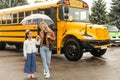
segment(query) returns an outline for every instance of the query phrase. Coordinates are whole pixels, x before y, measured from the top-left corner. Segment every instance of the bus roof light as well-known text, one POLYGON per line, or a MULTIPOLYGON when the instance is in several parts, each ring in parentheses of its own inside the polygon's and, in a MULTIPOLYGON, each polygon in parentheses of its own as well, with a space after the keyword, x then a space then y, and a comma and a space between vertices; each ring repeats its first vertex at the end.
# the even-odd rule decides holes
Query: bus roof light
POLYGON ((63 0, 64 5, 65 4, 69 4, 69 1, 67 0, 63 0))
POLYGON ((89 8, 88 4, 85 2, 83 4, 83 8, 89 8))

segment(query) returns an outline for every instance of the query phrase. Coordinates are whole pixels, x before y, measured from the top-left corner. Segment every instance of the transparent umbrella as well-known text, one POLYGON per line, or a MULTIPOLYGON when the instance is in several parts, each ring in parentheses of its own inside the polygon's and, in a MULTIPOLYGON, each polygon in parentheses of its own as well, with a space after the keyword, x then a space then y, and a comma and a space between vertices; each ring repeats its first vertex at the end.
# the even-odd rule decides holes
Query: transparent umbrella
POLYGON ((31 15, 24 18, 21 22, 24 26, 25 25, 35 24, 39 25, 40 23, 41 22, 43 21, 46 22, 47 26, 48 25, 54 24, 53 20, 48 16, 43 14, 31 14, 31 15))

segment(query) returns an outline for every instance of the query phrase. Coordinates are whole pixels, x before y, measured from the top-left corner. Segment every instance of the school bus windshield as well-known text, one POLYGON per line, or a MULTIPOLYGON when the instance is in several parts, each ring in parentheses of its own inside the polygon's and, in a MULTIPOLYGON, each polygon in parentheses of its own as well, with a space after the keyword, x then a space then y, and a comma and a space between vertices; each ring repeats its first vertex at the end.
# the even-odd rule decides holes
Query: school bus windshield
POLYGON ((69 16, 72 16, 73 17, 73 21, 89 21, 89 16, 88 12, 89 14, 88 10, 83 9, 75 8, 70 7, 69 10, 69 16))
MULTIPOLYGON (((80 21, 79 22, 85 21, 83 22, 88 22, 89 20, 89 10, 87 9, 83 9, 79 8, 69 7, 69 11, 68 16, 71 17, 72 17, 72 21, 78 21, 76 22, 80 21)), ((64 5, 62 8, 63 12, 63 16, 67 15, 66 14, 64 11, 64 5)))

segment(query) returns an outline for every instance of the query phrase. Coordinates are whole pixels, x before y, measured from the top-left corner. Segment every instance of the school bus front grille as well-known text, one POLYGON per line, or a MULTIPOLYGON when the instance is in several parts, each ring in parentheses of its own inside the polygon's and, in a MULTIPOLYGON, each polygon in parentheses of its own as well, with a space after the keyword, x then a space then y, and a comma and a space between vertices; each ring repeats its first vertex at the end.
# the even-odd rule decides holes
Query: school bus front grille
POLYGON ((107 35, 108 33, 107 29, 103 28, 104 29, 100 28, 96 28, 98 29, 95 29, 96 34, 98 39, 104 39, 108 38, 109 40, 109 36, 107 35))

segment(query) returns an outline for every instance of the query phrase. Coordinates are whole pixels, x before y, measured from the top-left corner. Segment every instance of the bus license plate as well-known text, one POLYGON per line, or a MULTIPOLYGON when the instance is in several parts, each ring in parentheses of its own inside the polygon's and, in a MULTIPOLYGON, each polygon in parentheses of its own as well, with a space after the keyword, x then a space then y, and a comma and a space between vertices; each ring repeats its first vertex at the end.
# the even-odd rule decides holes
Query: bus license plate
POLYGON ((101 49, 107 49, 107 46, 102 46, 101 49))

